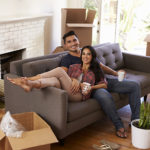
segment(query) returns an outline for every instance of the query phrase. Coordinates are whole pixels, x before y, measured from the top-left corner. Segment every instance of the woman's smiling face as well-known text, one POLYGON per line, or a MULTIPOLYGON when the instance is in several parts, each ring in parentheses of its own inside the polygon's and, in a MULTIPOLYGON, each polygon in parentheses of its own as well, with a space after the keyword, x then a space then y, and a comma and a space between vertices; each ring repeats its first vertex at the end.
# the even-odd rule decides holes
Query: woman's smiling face
POLYGON ((87 48, 85 48, 82 53, 82 58, 83 64, 90 64, 92 59, 92 55, 91 51, 87 48))

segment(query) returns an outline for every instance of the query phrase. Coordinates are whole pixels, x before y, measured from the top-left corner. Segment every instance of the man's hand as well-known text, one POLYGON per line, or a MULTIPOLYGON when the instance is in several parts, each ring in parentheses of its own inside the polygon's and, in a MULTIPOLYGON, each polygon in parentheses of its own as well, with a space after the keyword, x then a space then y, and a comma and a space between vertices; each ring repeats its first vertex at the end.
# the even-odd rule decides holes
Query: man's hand
POLYGON ((77 94, 75 93, 79 92, 80 88, 80 84, 78 80, 73 78, 72 80, 72 84, 71 89, 72 94, 77 94))
POLYGON ((117 75, 118 77, 118 72, 124 72, 124 79, 126 75, 126 71, 122 69, 121 69, 117 71, 117 75))

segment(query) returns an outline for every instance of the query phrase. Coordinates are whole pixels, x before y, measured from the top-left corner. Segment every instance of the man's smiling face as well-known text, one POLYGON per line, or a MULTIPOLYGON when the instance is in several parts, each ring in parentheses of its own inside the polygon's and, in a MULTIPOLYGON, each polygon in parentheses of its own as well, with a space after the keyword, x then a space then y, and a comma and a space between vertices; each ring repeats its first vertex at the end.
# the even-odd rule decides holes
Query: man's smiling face
POLYGON ((76 52, 79 48, 79 42, 78 38, 74 35, 73 35, 66 37, 65 44, 64 43, 65 49, 66 49, 72 52, 76 52))

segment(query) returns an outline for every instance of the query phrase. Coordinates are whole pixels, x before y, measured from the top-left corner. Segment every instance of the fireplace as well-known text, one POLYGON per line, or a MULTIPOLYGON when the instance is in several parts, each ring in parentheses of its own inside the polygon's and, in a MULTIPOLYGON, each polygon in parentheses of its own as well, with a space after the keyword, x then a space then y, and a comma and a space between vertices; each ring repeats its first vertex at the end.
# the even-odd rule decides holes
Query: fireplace
POLYGON ((44 38, 45 22, 48 16, 43 14, 37 16, 33 16, 15 17, 8 17, 0 18, 0 75, 2 79, 5 73, 9 73, 9 66, 10 62, 16 60, 23 59, 40 56, 44 55, 44 38))
POLYGON ((22 55, 25 50, 26 49, 22 49, 18 50, 15 51, 11 52, 10 52, 3 54, 0 55, 0 77, 2 80, 5 74, 10 72, 9 68, 10 70, 10 63, 13 61, 17 60, 21 60, 22 59, 22 55))
POLYGON ((3 54, 25 48, 27 49, 22 53, 22 59, 39 56, 44 55, 44 39, 45 27, 45 23, 48 17, 46 14, 42 14, 40 15, 26 16, 20 17, 10 17, 0 18, 0 56, 3 54))

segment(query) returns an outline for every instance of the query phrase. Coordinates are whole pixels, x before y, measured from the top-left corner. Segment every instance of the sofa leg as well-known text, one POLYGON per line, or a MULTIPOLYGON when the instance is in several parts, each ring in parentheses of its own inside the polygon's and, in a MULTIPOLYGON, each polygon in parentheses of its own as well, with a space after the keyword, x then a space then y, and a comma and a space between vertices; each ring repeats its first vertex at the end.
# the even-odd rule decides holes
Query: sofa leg
POLYGON ((64 146, 65 142, 64 143, 65 140, 64 139, 60 139, 59 141, 59 145, 64 146))
POLYGON ((147 99, 147 95, 145 95, 144 97, 144 101, 145 103, 147 99))

